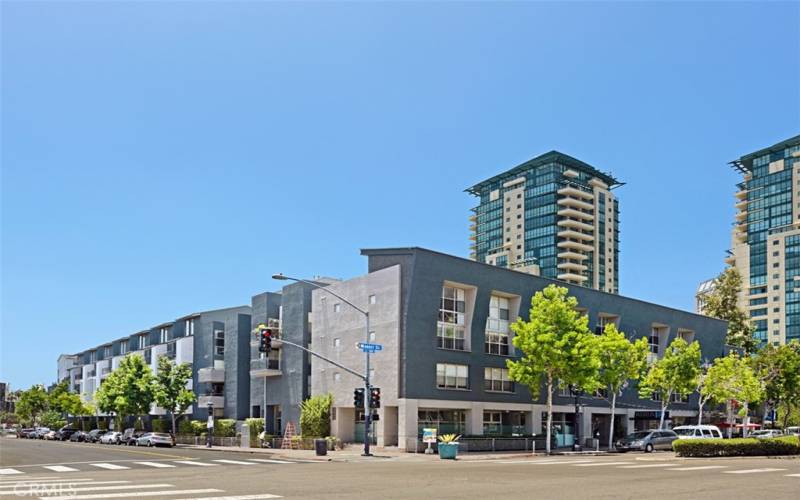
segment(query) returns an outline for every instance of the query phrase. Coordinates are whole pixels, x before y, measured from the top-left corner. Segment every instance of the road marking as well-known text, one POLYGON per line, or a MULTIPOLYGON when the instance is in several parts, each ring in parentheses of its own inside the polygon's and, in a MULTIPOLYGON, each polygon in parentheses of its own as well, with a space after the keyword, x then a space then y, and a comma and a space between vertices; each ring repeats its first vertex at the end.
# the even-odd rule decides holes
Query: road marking
POLYGON ((659 463, 655 464, 632 465, 617 467, 623 469, 633 469, 646 468, 669 467, 673 467, 679 464, 665 463, 659 463))
POLYGON ((282 460, 272 459, 258 459, 252 458, 254 459, 249 459, 247 460, 265 463, 284 464, 292 464, 296 462, 282 460))
POLYGON ((3 468, 5 469, 0 469, 0 475, 11 475, 22 474, 24 473, 20 471, 12 468, 3 468))
POLYGON ((242 465, 256 465, 255 463, 242 461, 223 459, 217 459, 212 461, 216 462, 229 464, 242 465))
POLYGON ((7 491, 4 489, 13 487, 15 488, 32 487, 30 486, 57 487, 63 485, 90 486, 106 484, 126 484, 131 482, 129 481, 105 481, 91 482, 91 480, 73 480, 48 481, 22 481, 11 484, 7 484, 0 486, 0 494, 14 493, 14 491, 7 491))
POLYGON ((92 484, 108 484, 127 483, 131 481, 107 481, 93 482, 93 479, 88 478, 52 479, 40 479, 29 479, 25 480, 21 479, 10 481, 0 482, 0 489, 20 485, 40 484, 57 483, 83 483, 92 482, 92 484))
POLYGON ((158 468, 174 468, 175 466, 170 464, 155 462, 134 462, 134 463, 151 467, 158 468))
POLYGON ((129 469, 129 467, 108 463, 90 463, 89 465, 100 468, 111 470, 118 470, 129 469))
POLYGON ((86 500, 95 499, 118 498, 125 498, 151 496, 182 495, 188 495, 210 493, 220 493, 224 490, 214 489, 195 489, 193 490, 167 490, 144 492, 108 493, 99 494, 77 495, 54 496, 46 497, 40 497, 40 500, 86 500))
POLYGON ((800 477, 800 474, 787 474, 786 477, 800 477))
POLYGON ((55 472, 75 472, 79 470, 74 468, 59 465, 55 465, 53 466, 44 466, 44 468, 55 472))
POLYGON ((585 467, 600 466, 623 465, 628 465, 632 463, 630 462, 602 462, 598 463, 593 463, 575 464, 576 467, 585 467))
POLYGON ((563 464, 575 464, 596 462, 593 460, 552 460, 548 461, 517 461, 499 462, 501 463, 508 464, 519 463, 523 464, 540 465, 552 465, 563 464))
POLYGON ((175 461, 175 463, 186 464, 184 465, 204 466, 217 466, 218 464, 200 462, 192 461, 184 460, 186 461, 175 461))
POLYGON ((701 466, 689 467, 671 468, 668 470, 675 471, 688 471, 703 470, 718 469, 727 467, 728 466, 716 465, 712 465, 708 466, 701 466))
POLYGON ((264 499, 283 498, 282 496, 267 494, 256 494, 254 495, 223 496, 219 497, 202 497, 198 499, 194 498, 176 499, 177 500, 257 500, 264 499))
POLYGON ((777 468, 762 468, 760 469, 751 469, 741 470, 727 471, 723 471, 723 473, 734 474, 741 474, 760 473, 765 472, 782 471, 787 469, 777 468))
MULTIPOLYGON (((156 484, 134 485, 129 484, 125 485, 107 486, 95 486, 93 482, 90 484, 86 483, 75 486, 67 482, 68 483, 51 484, 39 486, 34 484, 28 485, 36 487, 29 496, 46 494, 49 488, 50 494, 63 492, 55 490, 69 490, 62 493, 67 493, 86 491, 102 491, 125 490, 160 488, 164 488, 175 487, 171 484, 156 484)), ((20 490, 20 487, 15 490, 20 490)))

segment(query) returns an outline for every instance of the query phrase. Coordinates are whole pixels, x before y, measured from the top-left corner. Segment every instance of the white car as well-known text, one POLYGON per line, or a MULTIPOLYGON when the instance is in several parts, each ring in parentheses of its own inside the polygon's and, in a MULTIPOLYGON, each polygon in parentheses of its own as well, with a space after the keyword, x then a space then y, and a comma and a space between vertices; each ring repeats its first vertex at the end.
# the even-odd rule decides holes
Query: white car
POLYGON ((100 443, 105 444, 119 444, 122 434, 118 432, 113 432, 113 431, 105 434, 100 437, 100 443))
POLYGON ((172 438, 170 434, 164 433, 159 433, 149 432, 151 433, 146 433, 137 439, 136 444, 138 446, 165 446, 170 447, 173 445, 172 438))
POLYGON ((764 429, 762 430, 757 430, 749 433, 748 437, 764 439, 778 437, 783 435, 783 431, 776 429, 764 429))
POLYGON ((683 426, 677 426, 672 429, 677 435, 679 439, 693 439, 716 438, 723 438, 722 434, 720 430, 717 426, 709 425, 687 425, 683 426))
POLYGON ((791 435, 800 436, 800 426, 790 426, 785 429, 784 432, 785 435, 791 435))

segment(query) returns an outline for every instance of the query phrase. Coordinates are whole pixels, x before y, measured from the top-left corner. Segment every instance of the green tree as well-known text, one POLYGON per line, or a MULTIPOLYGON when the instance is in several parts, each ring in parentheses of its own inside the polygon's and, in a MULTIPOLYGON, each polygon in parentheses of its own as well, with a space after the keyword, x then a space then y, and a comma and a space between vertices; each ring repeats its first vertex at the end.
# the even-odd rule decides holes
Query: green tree
POLYGON ((163 354, 158 360, 158 370, 155 378, 154 393, 156 404, 170 413, 173 437, 177 432, 177 420, 196 399, 194 392, 187 388, 187 383, 192 377, 192 368, 190 363, 177 364, 163 354))
POLYGON ((95 395, 96 408, 105 413, 115 412, 120 420, 127 416, 138 416, 148 413, 154 400, 154 377, 149 366, 139 354, 129 354, 122 359, 118 367, 102 382, 95 395))
POLYGON ((542 379, 545 385, 547 405, 546 452, 551 452, 552 413, 552 397, 556 383, 561 383, 577 386, 588 392, 593 392, 599 388, 598 373, 600 365, 595 336, 588 330, 588 317, 576 311, 577 299, 568 295, 567 288, 550 285, 532 297, 529 322, 519 318, 511 327, 515 334, 513 343, 523 356, 517 361, 507 360, 510 378, 527 386, 536 400, 540 396, 542 379))
POLYGON ((330 435, 330 411, 334 397, 330 394, 311 396, 301 403, 301 409, 300 422, 301 432, 304 437, 325 437, 330 435))
POLYGON ((33 385, 29 390, 22 391, 16 403, 16 412, 19 416, 21 420, 35 426, 37 425, 40 415, 46 411, 48 407, 48 400, 47 393, 43 385, 33 385))
POLYGON ((611 407, 609 438, 609 449, 613 447, 615 412, 617 398, 628 385, 631 380, 639 380, 644 374, 647 367, 648 342, 646 338, 640 338, 634 342, 630 340, 611 323, 605 326, 604 333, 597 338, 598 355, 600 361, 599 382, 607 391, 606 399, 611 407))
POLYGON ((705 295, 705 304, 702 310, 706 315, 728 321, 728 328, 726 340, 726 344, 741 348, 747 353, 752 353, 756 351, 759 343, 753 338, 754 328, 747 314, 738 307, 738 299, 742 286, 742 278, 736 267, 727 267, 714 281, 714 289, 705 295))
POLYGON ((784 429, 787 425, 787 418, 792 412, 800 407, 800 342, 795 340, 788 344, 779 346, 767 345, 757 353, 754 359, 754 366, 760 376, 765 383, 765 399, 773 404, 776 409, 782 410, 784 429))
POLYGON ((62 413, 58 411, 50 409, 42 413, 40 417, 40 421, 43 427, 47 427, 51 429, 56 430, 64 426, 66 422, 62 416, 62 413))
POLYGON ((48 394, 48 403, 50 409, 59 413, 63 416, 70 415, 77 416, 82 414, 85 410, 83 403, 79 395, 76 393, 69 392, 68 380, 64 379, 55 386, 48 394))
POLYGON ((700 373, 700 344, 696 341, 689 345, 682 338, 676 338, 668 347, 662 358, 651 364, 639 387, 639 395, 644 398, 651 398, 656 394, 660 395, 661 409, 659 429, 663 428, 665 413, 669 406, 673 396, 686 397, 696 390, 700 373))

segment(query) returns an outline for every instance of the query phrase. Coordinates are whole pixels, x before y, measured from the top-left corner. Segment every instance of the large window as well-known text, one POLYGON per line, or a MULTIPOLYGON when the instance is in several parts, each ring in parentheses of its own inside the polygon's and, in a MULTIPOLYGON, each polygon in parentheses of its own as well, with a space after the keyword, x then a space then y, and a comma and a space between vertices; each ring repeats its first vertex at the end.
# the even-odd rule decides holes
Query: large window
POLYGON ((483 411, 483 435, 498 435, 502 434, 502 412, 498 411, 483 411))
POLYGON ((149 345, 149 338, 147 334, 143 334, 138 337, 138 347, 140 350, 143 349, 149 345))
POLYGON ((224 330, 214 330, 214 337, 215 355, 224 355, 225 346, 224 343, 224 330))
POLYGON ((160 343, 165 343, 168 341, 169 333, 169 328, 167 327, 162 327, 160 330, 160 343))
POLYGON ((425 409, 418 409, 418 431, 420 438, 422 435, 422 429, 427 428, 436 428, 439 435, 450 433, 463 434, 466 432, 466 412, 463 410, 425 409))
POLYGON ((187 336, 193 336, 194 334, 195 319, 188 319, 186 320, 185 321, 185 328, 184 335, 187 336))
POLYGON ((436 367, 437 377, 437 387, 443 389, 469 389, 468 365, 464 365, 437 363, 436 367))
POLYGON ((442 288, 442 296, 440 302, 439 316, 437 326, 437 344, 439 348, 455 350, 466 350, 465 339, 466 328, 465 327, 465 290, 454 287, 446 286, 442 288))
POLYGON ((512 392, 514 391, 514 384, 509 377, 508 369, 502 368, 495 368, 485 367, 484 372, 484 389, 487 391, 512 392))
POLYGON ((509 355, 509 318, 510 314, 509 303, 509 299, 504 297, 492 296, 490 302, 489 316, 487 320, 485 336, 485 352, 490 354, 509 355))

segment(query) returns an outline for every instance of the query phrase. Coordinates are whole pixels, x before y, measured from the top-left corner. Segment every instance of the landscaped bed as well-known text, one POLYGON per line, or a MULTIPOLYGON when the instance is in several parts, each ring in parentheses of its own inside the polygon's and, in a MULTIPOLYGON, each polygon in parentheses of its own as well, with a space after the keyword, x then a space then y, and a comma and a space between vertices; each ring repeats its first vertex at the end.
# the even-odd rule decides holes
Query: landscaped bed
POLYGON ((794 436, 785 436, 766 439, 746 438, 724 439, 679 439, 673 442, 673 448, 677 455, 683 457, 712 457, 735 456, 769 456, 800 455, 800 437, 794 436))

